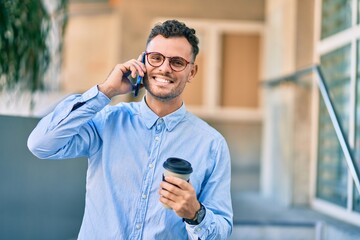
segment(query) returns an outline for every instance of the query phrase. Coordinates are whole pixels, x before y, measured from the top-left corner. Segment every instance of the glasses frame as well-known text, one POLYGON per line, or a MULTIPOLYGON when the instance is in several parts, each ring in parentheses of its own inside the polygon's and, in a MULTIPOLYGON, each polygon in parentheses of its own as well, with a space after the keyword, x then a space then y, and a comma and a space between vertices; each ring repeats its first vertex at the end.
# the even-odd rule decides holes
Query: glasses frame
POLYGON ((186 67, 190 64, 194 64, 194 62, 187 61, 187 60, 182 57, 179 56, 171 57, 164 56, 164 55, 158 52, 145 52, 146 57, 147 61, 148 62, 150 66, 155 67, 159 67, 163 65, 165 61, 166 58, 170 59, 169 60, 169 65, 171 69, 175 72, 180 72, 186 69, 186 67), (183 59, 186 63, 186 64, 183 69, 179 70, 177 70, 173 69, 171 62, 172 58, 173 59, 175 58, 179 58, 183 59), (157 54, 161 55, 164 59, 161 64, 157 66, 155 64, 155 66, 151 64, 148 58, 150 54, 157 54))

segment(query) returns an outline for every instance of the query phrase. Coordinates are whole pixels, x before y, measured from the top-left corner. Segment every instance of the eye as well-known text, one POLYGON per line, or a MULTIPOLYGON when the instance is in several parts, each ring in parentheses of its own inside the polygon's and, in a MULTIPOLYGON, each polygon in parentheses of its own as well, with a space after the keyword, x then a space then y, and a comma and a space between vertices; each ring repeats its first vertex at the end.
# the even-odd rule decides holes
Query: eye
POLYGON ((171 64, 176 67, 182 67, 186 65, 186 61, 183 59, 179 57, 175 57, 171 59, 171 64))
POLYGON ((154 53, 149 55, 151 56, 150 57, 151 61, 158 62, 162 62, 164 57, 160 54, 154 53))

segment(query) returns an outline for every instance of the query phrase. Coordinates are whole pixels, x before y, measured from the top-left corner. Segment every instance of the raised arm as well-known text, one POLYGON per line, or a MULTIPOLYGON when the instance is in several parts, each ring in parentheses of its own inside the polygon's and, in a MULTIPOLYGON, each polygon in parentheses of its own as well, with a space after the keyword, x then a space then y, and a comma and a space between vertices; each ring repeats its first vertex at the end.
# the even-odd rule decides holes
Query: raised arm
POLYGON ((132 91, 132 84, 127 77, 129 75, 136 76, 136 74, 144 76, 146 70, 144 64, 140 62, 142 54, 138 60, 133 59, 121 64, 116 65, 105 81, 101 84, 92 88, 81 95, 74 95, 67 98, 58 105, 55 110, 41 120, 28 138, 28 147, 33 154, 39 158, 54 159, 72 158, 82 156, 89 156, 101 146, 101 139, 98 134, 98 132, 93 120, 97 114, 101 120, 100 115, 105 113, 99 113, 110 101, 111 98, 117 95, 128 93, 132 91))
POLYGON ((97 113, 107 105, 111 101, 105 95, 98 91, 97 85, 81 95, 74 95, 67 98, 58 105, 53 112, 43 118, 29 136, 28 141, 28 147, 33 154, 39 158, 48 159, 54 159, 73 158, 83 156, 87 156, 100 147, 101 142, 92 120, 97 113))

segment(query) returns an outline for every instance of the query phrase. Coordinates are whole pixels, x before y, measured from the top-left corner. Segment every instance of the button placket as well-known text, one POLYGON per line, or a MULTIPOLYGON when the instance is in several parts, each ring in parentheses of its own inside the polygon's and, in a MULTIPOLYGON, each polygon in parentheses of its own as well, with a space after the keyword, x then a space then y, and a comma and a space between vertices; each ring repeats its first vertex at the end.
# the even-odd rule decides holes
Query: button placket
POLYGON ((136 232, 134 232, 135 239, 140 239, 143 231, 138 231, 143 228, 143 224, 145 220, 146 210, 147 212, 147 206, 149 198, 149 193, 153 181, 155 169, 155 164, 158 157, 161 137, 164 130, 164 120, 161 118, 159 118, 156 123, 154 127, 154 144, 153 142, 151 152, 149 158, 150 161, 148 165, 147 169, 144 174, 145 174, 143 185, 142 193, 140 197, 141 199, 137 216, 135 220, 135 228, 136 232))

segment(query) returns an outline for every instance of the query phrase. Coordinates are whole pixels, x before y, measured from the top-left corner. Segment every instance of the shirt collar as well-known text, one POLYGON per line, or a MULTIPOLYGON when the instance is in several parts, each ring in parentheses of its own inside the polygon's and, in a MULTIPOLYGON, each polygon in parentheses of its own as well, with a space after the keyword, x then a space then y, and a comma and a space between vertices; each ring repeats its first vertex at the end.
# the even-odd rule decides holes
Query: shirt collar
MULTIPOLYGON (((175 111, 161 118, 164 120, 164 121, 166 128, 168 131, 172 131, 176 126, 176 125, 182 121, 186 114, 186 108, 184 102, 181 107, 175 111)), ((146 126, 150 129, 154 126, 156 122, 159 118, 159 116, 157 115, 150 109, 145 100, 145 95, 140 103, 140 113, 142 117, 144 120, 146 126)))

